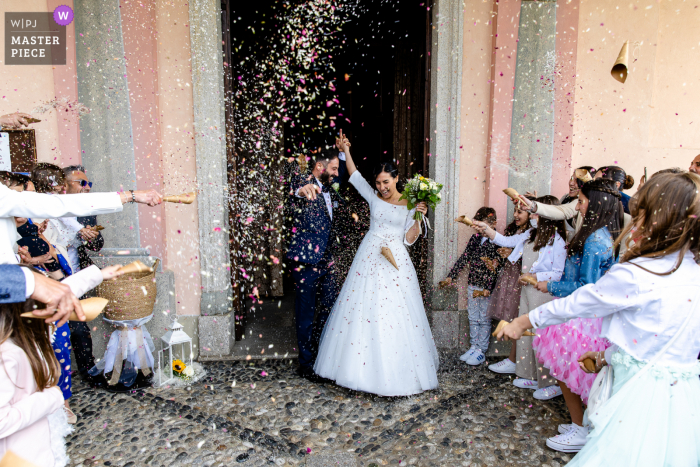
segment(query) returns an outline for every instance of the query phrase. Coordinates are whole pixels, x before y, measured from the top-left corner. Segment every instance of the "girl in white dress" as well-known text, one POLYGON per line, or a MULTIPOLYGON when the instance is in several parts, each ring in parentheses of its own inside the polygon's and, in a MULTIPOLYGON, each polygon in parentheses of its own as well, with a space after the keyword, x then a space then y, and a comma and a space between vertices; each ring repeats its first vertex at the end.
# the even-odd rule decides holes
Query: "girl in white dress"
POLYGON ((347 139, 342 142, 351 183, 369 204, 371 219, 370 227, 357 252, 344 284, 323 331, 314 370, 320 376, 333 380, 339 385, 355 390, 386 396, 404 396, 420 393, 438 386, 436 371, 440 362, 425 312, 417 276, 405 245, 412 245, 420 234, 420 223, 413 220, 415 210, 427 215, 427 207, 424 202, 409 212, 396 187, 398 173, 391 164, 383 164, 382 169, 375 177, 375 191, 357 170, 350 153, 347 139), (382 247, 388 247, 393 254, 398 270, 381 254, 382 247))

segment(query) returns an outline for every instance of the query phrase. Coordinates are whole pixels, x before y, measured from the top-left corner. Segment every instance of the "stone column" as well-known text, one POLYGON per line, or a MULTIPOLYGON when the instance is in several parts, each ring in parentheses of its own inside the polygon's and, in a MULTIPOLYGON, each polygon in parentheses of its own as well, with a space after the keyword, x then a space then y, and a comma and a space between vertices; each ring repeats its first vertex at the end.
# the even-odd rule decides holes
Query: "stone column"
MULTIPOLYGON (((82 161, 93 184, 93 191, 104 192, 136 189, 136 180, 128 86, 124 58, 119 0, 75 0, 76 47, 78 84, 78 100, 90 109, 90 113, 80 119, 82 161)), ((136 204, 126 204, 122 213, 99 217, 98 222, 107 228, 102 233, 106 246, 100 254, 107 256, 123 253, 132 256, 147 256, 148 252, 140 247, 138 208, 136 204)))
POLYGON ((195 136, 197 167, 200 248, 200 260, 202 273, 201 316, 199 322, 200 346, 200 356, 229 355, 235 341, 233 333, 231 275, 228 216, 229 194, 227 181, 226 132, 223 76, 222 33, 220 2, 213 0, 191 0, 189 6, 195 136))
MULTIPOLYGON (((536 190, 539 195, 549 194, 551 189, 555 106, 555 85, 556 3, 552 0, 547 1, 521 1, 520 21, 515 79, 515 84, 511 131, 509 185, 521 193, 536 190)), ((512 220, 512 212, 509 212, 508 221, 512 220)))
MULTIPOLYGON (((429 255, 430 285, 434 286, 445 277, 458 255, 458 230, 454 220, 458 215, 459 200, 460 121, 462 66, 463 0, 436 0, 433 5, 431 66, 430 135, 430 154, 429 173, 430 177, 443 184, 442 201, 430 216, 433 229, 429 234, 432 245, 429 255)), ((457 308, 457 294, 453 291, 436 291, 431 299, 433 333, 438 347, 456 347, 458 342, 460 314, 457 308)))

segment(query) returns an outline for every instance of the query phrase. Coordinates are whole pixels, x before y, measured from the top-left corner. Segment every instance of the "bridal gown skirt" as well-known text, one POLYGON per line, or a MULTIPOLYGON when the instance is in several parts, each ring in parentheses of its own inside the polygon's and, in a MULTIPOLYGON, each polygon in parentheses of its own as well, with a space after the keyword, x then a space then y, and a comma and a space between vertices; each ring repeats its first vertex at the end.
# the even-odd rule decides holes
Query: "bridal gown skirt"
POLYGON ((425 312, 416 273, 401 235, 387 236, 386 232, 370 229, 359 248, 342 289, 323 331, 314 370, 318 375, 333 380, 339 385, 354 390, 386 396, 402 396, 420 393, 437 387, 438 355, 425 312), (399 271, 381 255, 381 246, 389 246, 399 267, 399 271))

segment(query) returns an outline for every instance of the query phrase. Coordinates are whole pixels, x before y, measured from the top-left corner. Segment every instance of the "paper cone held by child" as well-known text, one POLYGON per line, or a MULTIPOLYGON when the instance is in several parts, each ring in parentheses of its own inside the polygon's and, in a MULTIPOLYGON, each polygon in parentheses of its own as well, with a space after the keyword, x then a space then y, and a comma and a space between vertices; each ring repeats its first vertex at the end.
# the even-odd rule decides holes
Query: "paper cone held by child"
POLYGON ((463 215, 454 220, 456 221, 454 222, 462 223, 468 226, 472 226, 474 225, 471 219, 463 215))
POLYGON ((400 269, 399 268, 390 249, 387 247, 382 247, 381 250, 381 254, 398 270, 400 269))
POLYGON ((196 197, 196 192, 189 192, 191 193, 186 193, 178 195, 174 195, 166 196, 163 199, 164 202, 178 203, 185 204, 192 204, 196 197))
POLYGON ((625 83, 628 74, 629 52, 629 40, 624 43, 622 47, 615 63, 611 70, 611 74, 614 79, 622 83, 625 83))
POLYGON ((147 266, 139 260, 137 260, 119 269, 119 272, 125 274, 137 272, 152 272, 153 270, 152 268, 147 266))
MULTIPOLYGON (((505 327, 509 324, 511 324, 507 321, 503 320, 501 320, 492 334, 493 337, 497 337, 498 333, 505 327)), ((525 331, 522 336, 535 336, 535 334, 530 331, 525 331)))
POLYGON ((507 188, 502 191, 506 194, 506 195, 513 199, 519 199, 519 194, 515 189, 511 188, 507 188))
MULTIPOLYGON (((98 297, 92 297, 80 301, 80 303, 87 321, 91 321, 100 315, 110 300, 98 297)), ((28 318, 45 319, 36 316, 31 312, 21 313, 21 317, 28 318)), ((74 310, 69 317, 69 321, 80 321, 80 320, 74 310)))
POLYGON ((533 286, 536 286, 537 284, 537 280, 531 276, 523 275, 521 275, 519 279, 520 280, 529 284, 533 286))
POLYGON ((580 180, 584 183, 591 181, 593 179, 591 176, 589 171, 585 169, 577 169, 574 171, 574 175, 576 179, 580 180))
POLYGON ((589 358, 587 358, 583 360, 583 364, 586 369, 587 370, 591 372, 595 372, 595 364, 593 360, 589 358))

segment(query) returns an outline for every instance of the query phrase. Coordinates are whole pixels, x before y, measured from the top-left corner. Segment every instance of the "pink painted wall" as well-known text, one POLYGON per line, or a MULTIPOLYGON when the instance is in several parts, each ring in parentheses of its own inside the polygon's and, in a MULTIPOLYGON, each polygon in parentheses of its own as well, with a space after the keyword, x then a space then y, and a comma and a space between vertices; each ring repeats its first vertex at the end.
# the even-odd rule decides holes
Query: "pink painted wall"
MULTIPOLYGON (((460 189, 459 212, 471 218, 478 209, 484 205, 487 177, 486 170, 487 162, 491 92, 492 28, 492 2, 469 2, 464 10, 461 113, 460 118, 460 189)), ((460 275, 458 283, 460 309, 465 309, 467 302, 466 292, 467 273, 460 275)), ((460 224, 458 241, 460 249, 464 248, 474 231, 470 228, 460 224)))
MULTIPOLYGON (((53 66, 54 93, 57 98, 67 97, 71 101, 78 101, 77 88, 76 57, 75 34, 75 23, 71 22, 66 28, 66 41, 67 45, 66 66, 53 66)), ((59 146, 62 154, 62 165, 77 165, 83 161, 80 146, 80 131, 78 117, 63 113, 57 116, 59 146)), ((73 0, 47 0, 48 11, 52 11, 60 5, 66 5, 73 8, 73 0)))
MULTIPOLYGON (((157 61, 157 101, 160 133, 150 137, 160 141, 160 149, 163 178, 163 191, 169 194, 196 191, 196 159, 193 132, 194 119, 190 61, 189 6, 184 2, 171 2, 163 0, 154 0, 157 61)), ((168 204, 165 208, 165 224, 166 266, 175 272, 178 314, 199 315, 201 290, 199 251, 198 215, 197 204, 188 205, 168 204)))
POLYGON ((556 29, 556 52, 557 74, 555 80, 555 114, 553 160, 551 194, 559 197, 568 191, 568 182, 572 169, 572 149, 574 118, 574 105, 576 90, 576 71, 579 12, 579 0, 571 0, 567 2, 558 2, 557 6, 556 29))
POLYGON ((494 1, 493 5, 492 40, 491 95, 489 122, 488 156, 486 170, 487 183, 485 204, 496 209, 498 217, 498 228, 502 230, 505 226, 507 215, 507 209, 511 209, 508 198, 500 191, 508 185, 508 172, 514 86, 517 54, 517 44, 521 0, 503 2, 494 1))
MULTIPOLYGON (((646 166, 650 175, 660 169, 676 166, 687 169, 690 162, 700 151, 700 133, 696 128, 700 123, 700 66, 695 58, 700 45, 700 10, 695 3, 675 1, 655 2, 631 1, 581 0, 578 33, 573 158, 573 165, 620 165, 638 181, 646 166), (625 84, 619 83, 610 76, 610 70, 625 40, 639 43, 630 47, 629 75, 625 84)), ((633 195, 637 186, 628 192, 633 195)))
MULTIPOLYGON (((158 91, 156 15, 156 4, 121 0, 121 19, 129 93, 137 185, 138 189, 154 188, 162 192, 164 188, 161 151, 161 144, 156 135, 160 135, 158 91)), ((165 238, 165 207, 162 205, 153 209, 139 209, 139 219, 141 246, 149 249, 151 255, 162 258, 167 265, 165 238)))
MULTIPOLYGON (((3 0, 0 4, 0 50, 2 54, 0 58, 0 115, 19 111, 29 113, 40 104, 53 100, 55 95, 54 76, 55 68, 60 73, 70 66, 32 65, 4 65, 4 12, 42 12, 49 11, 46 0, 28 2, 24 0, 3 0)), ((70 157, 75 153, 73 145, 63 149, 59 132, 66 123, 62 120, 59 128, 59 120, 55 111, 51 110, 47 113, 34 115, 43 121, 30 126, 36 130, 37 154, 39 161, 64 165, 64 159, 72 163, 70 157)))

